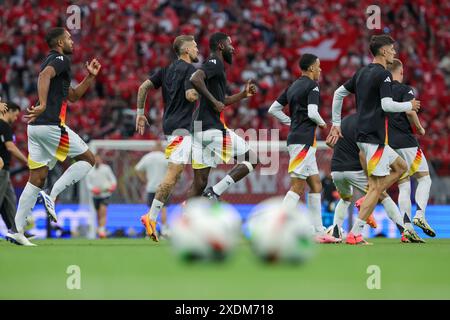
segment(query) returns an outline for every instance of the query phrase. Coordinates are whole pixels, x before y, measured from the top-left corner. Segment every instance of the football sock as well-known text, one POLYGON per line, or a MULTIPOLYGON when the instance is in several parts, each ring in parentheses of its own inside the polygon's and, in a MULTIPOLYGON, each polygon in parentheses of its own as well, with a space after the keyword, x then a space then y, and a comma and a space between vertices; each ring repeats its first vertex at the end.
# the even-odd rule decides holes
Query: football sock
POLYGON ((56 201, 57 196, 66 189, 71 186, 75 184, 87 175, 92 168, 92 166, 89 162, 85 161, 77 161, 68 168, 63 174, 55 183, 51 191, 50 196, 54 201, 56 201))
POLYGON ((399 191, 398 202, 400 211, 403 218, 403 220, 405 228, 409 229, 409 231, 412 227, 411 222, 411 199, 410 201, 411 193, 411 185, 410 180, 406 182, 398 185, 399 191))
POLYGON ((285 208, 288 210, 294 209, 297 205, 300 198, 300 195, 292 191, 288 191, 285 196, 282 203, 283 208, 285 208))
POLYGON ((41 189, 28 182, 25 187, 21 195, 19 200, 17 212, 15 217, 15 221, 16 227, 18 232, 24 234, 24 229, 27 223, 26 220, 27 217, 31 212, 36 203, 37 198, 39 193, 41 189))
POLYGON ((151 207, 148 214, 149 214, 151 220, 156 221, 157 218, 159 213, 163 207, 164 205, 164 203, 156 199, 154 199, 152 203, 151 207))
POLYGON ((235 183, 235 182, 231 176, 230 175, 226 175, 224 178, 215 185, 212 187, 214 192, 215 193, 219 196, 223 194, 229 187, 235 183))
POLYGON ((323 233, 324 231, 322 220, 321 194, 319 193, 309 193, 308 196, 308 208, 310 213, 311 221, 312 221, 315 233, 323 233))
POLYGON ((430 176, 425 176, 418 179, 417 180, 418 184, 416 189, 415 198, 415 199, 417 206, 415 217, 421 218, 425 218, 425 212, 429 197, 430 190, 432 182, 430 176))
POLYGON ((399 210, 394 201, 390 197, 386 197, 382 202, 382 204, 389 218, 396 224, 400 231, 403 227, 403 224, 401 214, 399 210))
POLYGON ((367 222, 358 218, 356 218, 353 226, 351 230, 351 234, 352 232, 354 236, 357 236, 361 234, 363 230, 366 223, 367 222))
POLYGON ((348 214, 348 209, 352 202, 341 199, 340 199, 335 209, 333 224, 339 226, 339 228, 342 228, 343 223, 345 219, 348 214))

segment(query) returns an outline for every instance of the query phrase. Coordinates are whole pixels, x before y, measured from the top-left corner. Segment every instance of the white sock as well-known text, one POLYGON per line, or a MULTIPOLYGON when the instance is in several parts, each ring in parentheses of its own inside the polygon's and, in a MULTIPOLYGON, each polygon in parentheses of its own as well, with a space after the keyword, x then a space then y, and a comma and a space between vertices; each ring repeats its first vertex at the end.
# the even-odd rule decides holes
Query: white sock
POLYGON ((415 198, 415 199, 417 206, 415 217, 421 218, 425 218, 425 212, 429 197, 430 190, 432 182, 430 176, 425 176, 418 179, 417 180, 418 184, 416 189, 415 198))
POLYGON ((357 217, 351 230, 351 231, 355 237, 361 234, 363 230, 366 223, 367 222, 358 218, 357 217))
POLYGON ((341 228, 345 219, 348 215, 348 209, 352 202, 341 199, 340 199, 335 209, 334 216, 333 225, 338 225, 340 229, 341 228))
POLYGON ((68 168, 63 174, 55 183, 50 193, 50 197, 55 201, 58 195, 70 186, 75 184, 87 175, 92 168, 91 164, 85 161, 77 161, 68 168))
POLYGON ((290 210, 295 209, 295 208, 297 205, 300 198, 300 195, 292 191, 288 191, 285 196, 282 203, 283 208, 290 210))
POLYGON ((226 175, 222 180, 212 187, 214 192, 219 196, 223 194, 229 187, 235 183, 235 182, 231 176, 230 175, 226 175))
POLYGON ((315 233, 323 233, 324 231, 322 220, 321 194, 319 193, 309 193, 308 196, 308 208, 310 213, 311 221, 312 221, 315 233))
POLYGON ((31 212, 36 202, 39 193, 41 189, 28 182, 25 187, 20 197, 18 205, 17 212, 15 217, 15 221, 16 227, 18 232, 22 234, 24 233, 24 229, 27 223, 26 219, 31 212))
POLYGON ((401 232, 403 231, 404 227, 402 220, 401 214, 397 206, 394 201, 390 197, 386 197, 382 202, 382 204, 389 218, 395 223, 397 227, 400 231, 401 232))
POLYGON ((410 180, 406 182, 398 185, 399 190, 399 194, 398 201, 399 207, 404 224, 405 228, 409 229, 409 231, 412 227, 411 222, 411 185, 410 180))
POLYGON ((152 204, 149 213, 150 219, 156 221, 157 218, 159 213, 162 209, 164 205, 164 203, 156 199, 155 198, 152 202, 152 204))

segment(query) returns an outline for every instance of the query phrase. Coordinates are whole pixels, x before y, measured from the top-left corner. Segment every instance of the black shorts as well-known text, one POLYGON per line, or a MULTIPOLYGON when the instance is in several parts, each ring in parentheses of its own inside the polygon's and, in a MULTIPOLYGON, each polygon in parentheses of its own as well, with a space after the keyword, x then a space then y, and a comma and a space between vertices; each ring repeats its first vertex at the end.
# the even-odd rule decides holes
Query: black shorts
MULTIPOLYGON (((153 201, 156 193, 147 193, 147 203, 148 207, 151 207, 153 201)), ((164 204, 167 205, 170 203, 170 195, 167 200, 167 203, 164 204)))
POLYGON ((94 206, 96 210, 98 210, 102 204, 103 205, 108 206, 110 197, 104 197, 102 198, 93 198, 94 206))

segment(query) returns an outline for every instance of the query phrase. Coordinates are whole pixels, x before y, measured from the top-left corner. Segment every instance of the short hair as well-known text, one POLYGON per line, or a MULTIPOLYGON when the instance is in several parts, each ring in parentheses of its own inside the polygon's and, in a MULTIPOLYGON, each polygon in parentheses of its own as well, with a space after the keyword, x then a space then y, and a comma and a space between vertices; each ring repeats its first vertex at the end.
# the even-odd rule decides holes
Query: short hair
POLYGON ((194 36, 190 35, 181 35, 176 37, 173 43, 173 48, 177 56, 180 56, 181 54, 181 50, 183 46, 186 42, 190 42, 195 40, 194 36))
POLYGON ((369 47, 371 52, 373 56, 377 56, 379 53, 380 48, 381 48, 386 45, 394 44, 396 42, 395 41, 391 36, 383 34, 384 35, 374 35, 371 37, 369 47))
POLYGON ((387 66, 387 70, 391 72, 391 73, 394 72, 403 65, 401 61, 402 60, 400 60, 396 58, 395 57, 392 64, 388 64, 387 66))
POLYGON ((229 36, 226 34, 222 32, 216 32, 218 33, 214 33, 210 38, 209 42, 209 46, 211 51, 216 51, 218 47, 221 42, 226 40, 229 36))
POLYGON ((11 101, 7 101, 6 103, 8 108, 8 112, 21 111, 21 108, 15 103, 11 101))
POLYGON ((302 71, 306 71, 308 70, 310 66, 314 64, 318 58, 316 55, 308 53, 306 53, 302 55, 299 61, 299 66, 302 71))
POLYGON ((50 48, 55 48, 57 44, 57 42, 62 35, 64 35, 65 31, 66 31, 65 28, 61 27, 57 27, 49 30, 45 37, 45 40, 50 48))

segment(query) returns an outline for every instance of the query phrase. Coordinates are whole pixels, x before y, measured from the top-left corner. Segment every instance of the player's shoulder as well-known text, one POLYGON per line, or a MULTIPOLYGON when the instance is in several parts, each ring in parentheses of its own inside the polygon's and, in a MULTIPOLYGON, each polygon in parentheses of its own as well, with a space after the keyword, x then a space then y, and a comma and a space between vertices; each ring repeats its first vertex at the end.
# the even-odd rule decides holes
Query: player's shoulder
POLYGON ((219 68, 224 66, 222 60, 214 56, 210 56, 204 61, 203 65, 219 67, 219 68))

